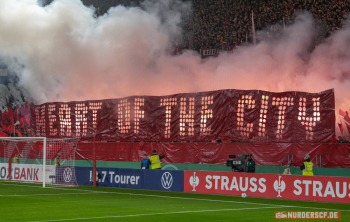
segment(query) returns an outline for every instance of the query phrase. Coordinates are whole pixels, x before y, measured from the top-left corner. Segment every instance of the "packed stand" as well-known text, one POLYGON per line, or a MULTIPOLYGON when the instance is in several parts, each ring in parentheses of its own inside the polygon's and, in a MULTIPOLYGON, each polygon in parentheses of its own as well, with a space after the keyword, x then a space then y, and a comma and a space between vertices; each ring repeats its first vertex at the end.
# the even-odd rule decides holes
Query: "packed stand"
MULTIPOLYGON (((255 29, 259 30, 266 27, 275 28, 272 24, 288 25, 292 24, 298 10, 305 10, 311 12, 316 19, 315 24, 317 34, 314 40, 315 46, 333 31, 338 29, 343 26, 343 21, 350 10, 350 0, 182 0, 182 1, 192 1, 192 15, 185 26, 185 30, 182 36, 174 41, 174 45, 179 49, 184 48, 193 49, 197 51, 207 48, 218 48, 226 50, 230 50, 244 42, 252 42, 252 10, 254 14, 255 29)), ((143 0, 82 0, 84 5, 96 7, 96 16, 100 16, 106 13, 109 8, 119 5, 135 7, 140 5, 143 0)), ((46 0, 46 4, 50 4, 53 0, 46 0)))
POLYGON ((315 44, 318 44, 323 38, 327 36, 333 31, 339 29, 343 25, 342 21, 346 19, 346 15, 350 10, 350 0, 214 0, 192 0, 194 13, 193 18, 189 21, 187 29, 193 36, 190 41, 185 39, 186 48, 193 48, 197 51, 204 48, 212 48, 219 47, 225 49, 231 49, 240 44, 246 41, 251 41, 252 35, 252 23, 251 19, 253 10, 255 27, 258 30, 273 24, 287 25, 292 24, 298 10, 306 10, 312 13, 316 20, 317 37, 315 39, 315 44))

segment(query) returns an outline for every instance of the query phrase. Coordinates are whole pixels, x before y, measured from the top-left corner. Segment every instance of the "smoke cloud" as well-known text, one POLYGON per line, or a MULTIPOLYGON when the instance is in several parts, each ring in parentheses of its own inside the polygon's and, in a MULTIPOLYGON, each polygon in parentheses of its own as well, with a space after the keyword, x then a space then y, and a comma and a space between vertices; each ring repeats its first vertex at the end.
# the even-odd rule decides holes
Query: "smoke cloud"
POLYGON ((118 6, 110 9, 106 15, 94 18, 94 9, 86 7, 78 0, 57 0, 46 7, 39 6, 36 0, 0 0, 0 56, 6 59, 10 69, 16 72, 22 84, 30 93, 37 103, 60 101, 69 101, 118 98, 135 95, 157 95, 226 89, 256 89, 274 91, 297 91, 318 92, 331 88, 335 88, 336 109, 350 110, 350 101, 347 97, 350 93, 350 28, 347 24, 310 52, 315 34, 313 16, 306 12, 300 13, 294 24, 285 28, 279 27, 280 35, 273 38, 269 37, 266 30, 258 33, 260 41, 256 46, 250 45, 239 46, 233 53, 224 53, 216 58, 201 60, 196 52, 190 51, 174 56, 170 54, 171 42, 175 37, 182 34, 183 17, 191 11, 191 4, 172 0, 142 2, 142 8, 118 6))

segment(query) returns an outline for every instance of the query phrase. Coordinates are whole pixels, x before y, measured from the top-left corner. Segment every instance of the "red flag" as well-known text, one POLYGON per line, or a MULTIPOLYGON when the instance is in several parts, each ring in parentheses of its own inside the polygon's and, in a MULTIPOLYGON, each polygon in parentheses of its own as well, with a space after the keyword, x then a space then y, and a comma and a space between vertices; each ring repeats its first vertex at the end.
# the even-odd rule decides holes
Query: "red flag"
POLYGON ((332 142, 339 142, 339 140, 337 138, 333 137, 331 137, 330 140, 332 142))
POLYGON ((0 136, 3 137, 8 137, 8 135, 2 131, 0 129, 0 136))
POLYGON ((342 135, 343 135, 343 126, 341 122, 339 123, 338 124, 338 125, 342 135))
POLYGON ((347 111, 344 111, 340 109, 339 111, 339 115, 343 116, 344 120, 348 123, 350 124, 350 118, 347 111))
POLYGON ((346 122, 345 123, 345 124, 347 128, 349 133, 350 133, 350 124, 346 122))

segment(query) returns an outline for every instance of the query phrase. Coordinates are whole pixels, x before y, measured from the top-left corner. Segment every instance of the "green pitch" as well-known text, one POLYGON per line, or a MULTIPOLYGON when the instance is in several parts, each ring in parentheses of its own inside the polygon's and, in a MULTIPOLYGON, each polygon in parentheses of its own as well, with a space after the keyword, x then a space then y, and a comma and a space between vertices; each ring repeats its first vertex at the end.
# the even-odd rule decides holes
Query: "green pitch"
POLYGON ((298 201, 255 198, 248 197, 244 199, 236 196, 211 195, 168 192, 124 189, 99 187, 95 188, 83 186, 77 187, 43 188, 37 184, 6 182, 0 182, 0 221, 99 221, 103 222, 110 221, 140 221, 144 222, 165 221, 183 222, 188 221, 274 221, 274 211, 313 211, 336 210, 341 211, 341 221, 350 221, 350 204, 321 203, 298 201))

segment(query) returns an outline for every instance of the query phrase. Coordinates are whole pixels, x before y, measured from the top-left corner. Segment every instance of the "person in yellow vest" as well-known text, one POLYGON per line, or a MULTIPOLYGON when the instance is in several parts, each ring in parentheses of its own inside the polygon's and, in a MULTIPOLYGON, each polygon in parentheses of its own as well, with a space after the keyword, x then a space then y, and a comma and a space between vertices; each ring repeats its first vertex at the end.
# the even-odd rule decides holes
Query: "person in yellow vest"
POLYGON ((57 167, 57 165, 60 166, 61 165, 60 158, 60 152, 57 152, 57 155, 55 157, 54 162, 57 167))
POLYGON ((13 159, 13 163, 15 164, 19 164, 20 163, 19 160, 18 154, 15 154, 15 157, 13 159))
POLYGON ((151 169, 161 169, 161 164, 160 159, 163 159, 164 157, 164 155, 157 155, 157 151, 155 150, 153 150, 151 158, 150 156, 149 159, 151 163, 151 169))
POLYGON ((63 180, 63 172, 61 166, 60 156, 60 152, 57 152, 57 153, 54 159, 55 169, 56 167, 55 182, 53 183, 58 184, 62 184, 63 180))
POLYGON ((302 174, 308 176, 313 176, 313 164, 310 160, 310 157, 307 153, 304 157, 304 161, 302 165, 300 166, 300 170, 302 170, 302 174))

